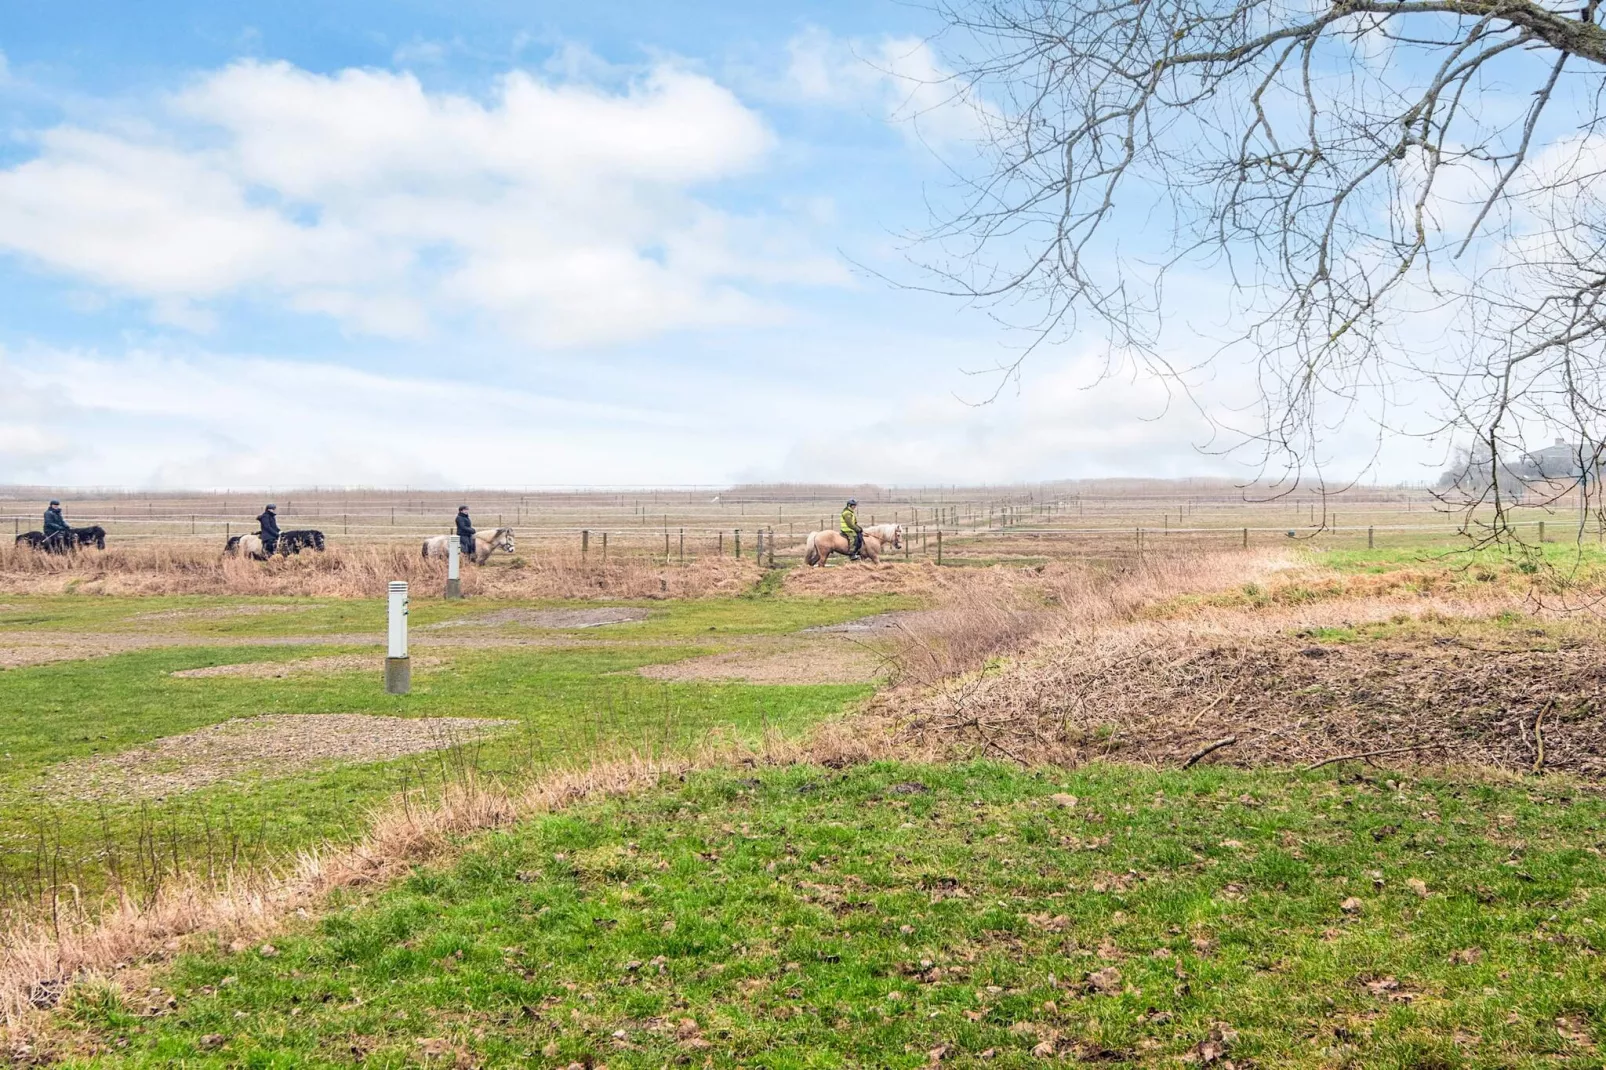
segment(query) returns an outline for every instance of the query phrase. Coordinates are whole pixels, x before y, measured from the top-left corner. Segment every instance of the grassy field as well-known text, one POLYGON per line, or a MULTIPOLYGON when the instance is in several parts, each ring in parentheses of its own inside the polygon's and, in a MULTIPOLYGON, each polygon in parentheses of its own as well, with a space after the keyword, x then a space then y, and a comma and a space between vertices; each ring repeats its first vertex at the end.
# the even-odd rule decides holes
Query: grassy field
POLYGON ((885 763, 836 772, 816 767, 696 776, 681 786, 541 819, 487 838, 452 867, 424 870, 371 902, 335 903, 327 916, 256 950, 188 954, 146 990, 81 989, 68 1004, 70 1065, 129 1066, 814 1066, 1038 1065, 1052 1057, 1117 1065, 1233 1062, 1236 1066, 1595 1067, 1606 1006, 1606 874, 1600 863, 1606 800, 1566 782, 1534 785, 1210 770, 1157 774, 1117 766, 1038 774, 987 764, 935 767, 885 763))
MULTIPOLYGON (((574 630, 501 627, 473 639, 487 645, 440 650, 444 665, 419 670, 410 696, 387 696, 380 685, 378 640, 383 628, 383 602, 368 600, 297 607, 291 600, 77 597, 12 599, 0 628, 27 627, 31 632, 160 638, 185 643, 0 672, 0 755, 0 895, 6 907, 42 900, 71 886, 92 896, 119 878, 138 892, 185 868, 215 871, 282 858, 293 849, 359 834, 370 808, 405 789, 429 793, 463 775, 523 778, 548 767, 630 750, 651 754, 697 745, 713 735, 754 739, 768 730, 793 731, 838 711, 870 692, 864 684, 787 686, 650 680, 634 675, 638 667, 716 651, 731 641, 830 624, 908 604, 907 599, 871 597, 832 599, 754 597, 661 603, 648 607, 649 619, 605 629, 574 630), (44 776, 66 761, 122 752, 157 739, 262 714, 377 714, 415 718, 489 718, 517 722, 480 742, 439 753, 358 766, 326 762, 288 776, 269 768, 169 798, 63 797, 44 776), (343 653, 367 654, 368 670, 257 678, 178 679, 173 672, 226 664, 284 662, 343 653), (566 642, 564 646, 497 646, 515 640, 566 642), (289 611, 227 615, 264 605, 289 611), (297 643, 333 637, 336 643, 297 643)), ((416 636, 433 623, 517 608, 517 603, 423 603, 412 612, 416 636)))
POLYGON ((464 784, 523 783, 619 754, 692 755, 712 740, 797 739, 848 712, 859 763, 765 765, 696 771, 635 792, 448 838, 398 882, 334 891, 244 942, 201 929, 184 943, 155 938, 83 972, 48 973, 22 1059, 86 1066, 770 1067, 1040 1065, 1052 1060, 1139 1066, 1600 1067, 1606 1042, 1606 799, 1595 782, 1525 770, 1583 769, 1601 707, 1598 620, 1556 608, 1599 587, 1600 553, 1552 543, 1540 569, 1529 558, 1402 548, 1258 552, 1089 571, 1079 566, 851 569, 744 577, 741 595, 613 601, 414 600, 414 692, 387 697, 378 682, 383 606, 379 599, 22 594, 0 597, 0 649, 61 659, 0 671, 0 901, 13 918, 45 917, 51 902, 121 886, 138 900, 175 877, 269 871, 297 851, 355 842, 401 793, 422 809, 464 784), (508 721, 483 738, 401 758, 264 765, 161 795, 73 794, 62 771, 243 718, 314 715, 508 721), (645 678, 636 670, 699 659, 823 650, 806 629, 911 608, 931 671, 882 685, 645 678), (1464 748, 1413 753, 1491 756, 1481 767, 1394 768, 1351 762, 1305 771, 1278 750, 1320 757, 1409 739, 1431 721, 1464 748), (1459 695, 1446 676, 1489 683, 1477 721, 1437 721, 1420 696, 1459 695), (533 613, 605 606, 640 610, 645 619, 594 628, 541 626, 533 613), (358 665, 280 675, 174 676, 215 666, 320 664, 344 657, 358 665), (1075 757, 1075 770, 969 760, 1036 746, 1075 757), (1177 768, 1197 742, 1232 733, 1241 739, 1200 766, 1177 768))

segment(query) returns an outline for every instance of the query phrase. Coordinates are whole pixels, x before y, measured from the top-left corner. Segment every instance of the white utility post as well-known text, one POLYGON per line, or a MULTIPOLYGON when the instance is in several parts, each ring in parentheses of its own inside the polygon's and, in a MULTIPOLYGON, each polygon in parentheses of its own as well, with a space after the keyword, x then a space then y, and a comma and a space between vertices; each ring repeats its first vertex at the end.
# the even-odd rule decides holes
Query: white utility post
POLYGON ((410 665, 407 642, 408 586, 405 581, 391 581, 389 585, 388 612, 388 645, 385 669, 385 690, 391 694, 407 694, 410 689, 410 665))
POLYGON ((448 575, 445 592, 445 599, 458 599, 462 598, 460 583, 460 541, 458 537, 453 535, 448 544, 448 575))

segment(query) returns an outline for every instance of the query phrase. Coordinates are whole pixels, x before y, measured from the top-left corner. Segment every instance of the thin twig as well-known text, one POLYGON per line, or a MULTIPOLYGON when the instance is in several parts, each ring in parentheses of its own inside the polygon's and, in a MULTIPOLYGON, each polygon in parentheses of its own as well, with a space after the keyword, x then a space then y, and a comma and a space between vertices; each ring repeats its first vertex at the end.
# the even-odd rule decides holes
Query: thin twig
POLYGON ((1556 701, 1552 697, 1536 716, 1533 726, 1536 752, 1531 771, 1536 774, 1541 773, 1543 768, 1545 754, 1544 749, 1544 739, 1541 726, 1544 718, 1556 701))
POLYGON ((1183 770, 1190 768, 1202 759, 1212 753, 1228 746, 1236 744, 1238 740, 1237 736, 1230 736, 1212 742, 1191 755, 1182 766, 1183 770))
POLYGON ((1394 747, 1356 753, 1334 756, 1311 764, 1305 767, 1305 771, 1311 771, 1337 762, 1419 750, 1443 745, 1438 742, 1428 742, 1408 746, 1394 747))

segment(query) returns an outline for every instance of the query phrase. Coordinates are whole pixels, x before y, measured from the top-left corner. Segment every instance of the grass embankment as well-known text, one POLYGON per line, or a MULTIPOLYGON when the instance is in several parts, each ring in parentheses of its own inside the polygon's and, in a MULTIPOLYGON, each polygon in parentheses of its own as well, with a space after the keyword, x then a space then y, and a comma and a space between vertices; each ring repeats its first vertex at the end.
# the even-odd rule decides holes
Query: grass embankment
MULTIPOLYGON (((65 598, 15 600, 0 618, 0 627, 25 627, 31 632, 130 634, 179 631, 190 644, 0 671, 0 783, 0 894, 6 907, 43 900, 72 886, 91 895, 119 880, 138 892, 181 870, 216 872, 278 858, 290 850, 361 833, 370 807, 407 788, 428 791, 463 775, 520 777, 550 767, 628 751, 662 753, 718 736, 752 739, 771 729, 795 731, 868 694, 867 685, 760 686, 726 682, 661 682, 635 676, 637 667, 719 650, 723 642, 843 621, 900 604, 891 599, 727 598, 655 604, 648 620, 601 629, 461 628, 435 634, 486 644, 437 651, 446 664, 416 671, 412 695, 384 695, 374 647, 294 644, 295 637, 382 635, 384 608, 380 602, 350 602, 238 615, 227 612, 260 604, 220 599, 65 598), (212 724, 263 714, 338 714, 505 719, 518 723, 487 739, 452 751, 375 764, 338 766, 326 761, 290 775, 270 767, 190 792, 150 798, 65 796, 49 777, 62 762, 115 753, 212 724), (373 670, 252 679, 236 677, 174 678, 173 671, 256 661, 281 662, 360 650, 373 655, 373 670), (559 637, 578 646, 497 647, 498 637, 559 637), (272 638, 285 646, 206 646, 211 636, 235 642, 272 638)), ((414 636, 424 625, 510 607, 482 602, 471 606, 422 603, 413 610, 414 636)))
POLYGON ((1031 774, 987 763, 942 767, 878 764, 836 773, 815 767, 693 776, 686 784, 531 821, 485 839, 449 869, 426 869, 369 902, 351 902, 258 950, 191 953, 135 992, 84 986, 69 995, 57 1051, 82 1066, 661 1066, 665 1064, 803 1066, 1035 1065, 1049 1056, 1145 1066, 1232 1059, 1237 1066, 1461 1067, 1598 1066, 1606 1029, 1606 874, 1600 863, 1606 801, 1567 783, 1488 783, 1217 770, 1161 774, 1095 764, 1073 774, 1031 774))

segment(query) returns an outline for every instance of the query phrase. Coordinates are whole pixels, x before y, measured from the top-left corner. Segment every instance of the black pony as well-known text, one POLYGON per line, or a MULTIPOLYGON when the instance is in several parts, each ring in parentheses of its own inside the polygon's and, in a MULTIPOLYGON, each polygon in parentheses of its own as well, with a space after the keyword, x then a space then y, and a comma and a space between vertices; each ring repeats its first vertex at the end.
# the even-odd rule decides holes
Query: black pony
POLYGON ((31 531, 17 535, 15 540, 16 546, 26 545, 35 550, 61 554, 73 549, 93 545, 98 549, 105 550, 105 531, 103 527, 95 525, 81 528, 73 528, 47 536, 39 531, 31 531))
POLYGON ((313 549, 321 552, 325 550, 325 538, 323 532, 313 529, 281 531, 277 545, 278 552, 285 555, 297 554, 304 549, 313 549))
MULTIPOLYGON (((304 549, 310 548, 321 552, 325 550, 325 537, 321 531, 309 529, 281 532, 274 552, 281 556, 297 554, 304 549)), ((243 535, 232 535, 226 542, 224 553, 231 556, 238 553, 238 545, 243 535)))
POLYGON ((84 547, 92 544, 98 549, 104 550, 106 533, 103 527, 96 525, 78 528, 69 528, 68 535, 77 547, 84 547))

